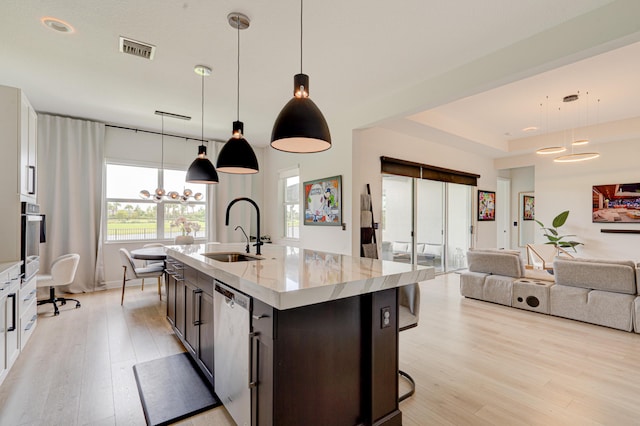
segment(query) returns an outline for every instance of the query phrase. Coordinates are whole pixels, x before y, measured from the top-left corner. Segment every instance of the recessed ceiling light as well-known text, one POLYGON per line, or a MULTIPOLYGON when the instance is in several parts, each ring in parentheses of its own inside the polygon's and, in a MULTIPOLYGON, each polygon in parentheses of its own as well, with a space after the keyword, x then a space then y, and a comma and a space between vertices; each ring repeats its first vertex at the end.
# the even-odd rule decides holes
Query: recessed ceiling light
POLYGON ((537 131, 538 129, 539 128, 535 126, 531 126, 522 129, 523 132, 528 132, 537 131))
POLYGON ((53 30, 64 33, 72 33, 76 30, 69 24, 59 19, 51 17, 44 17, 40 19, 44 25, 53 30))

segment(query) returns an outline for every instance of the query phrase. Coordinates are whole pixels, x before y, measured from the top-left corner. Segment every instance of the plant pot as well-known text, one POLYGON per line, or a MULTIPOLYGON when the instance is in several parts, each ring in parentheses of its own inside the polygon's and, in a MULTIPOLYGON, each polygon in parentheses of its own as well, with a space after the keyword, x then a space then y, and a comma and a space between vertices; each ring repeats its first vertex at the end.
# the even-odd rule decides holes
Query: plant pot
POLYGON ((194 237, 190 235, 179 235, 181 236, 176 236, 175 239, 174 243, 177 245, 184 245, 193 244, 194 242, 194 237))

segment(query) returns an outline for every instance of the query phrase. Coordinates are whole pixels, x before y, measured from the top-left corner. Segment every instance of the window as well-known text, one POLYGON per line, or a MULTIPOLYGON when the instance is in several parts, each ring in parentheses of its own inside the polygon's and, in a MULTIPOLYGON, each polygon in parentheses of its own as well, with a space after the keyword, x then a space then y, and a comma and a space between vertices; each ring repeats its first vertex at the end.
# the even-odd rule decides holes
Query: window
POLYGON ((106 193, 107 241, 156 240, 171 239, 187 233, 197 238, 207 238, 207 228, 206 184, 188 184, 193 194, 200 192, 204 197, 197 202, 191 197, 186 205, 178 201, 165 200, 161 203, 156 203, 151 200, 144 200, 139 197, 140 190, 145 189, 151 192, 158 187, 162 187, 167 191, 175 191, 182 194, 185 188, 186 171, 171 170, 114 164, 106 164, 106 193), (185 218, 186 226, 181 225, 177 218, 185 218))
POLYGON ((283 218, 284 230, 283 234, 284 238, 295 239, 299 239, 300 227, 300 195, 299 172, 297 168, 286 171, 280 173, 280 179, 282 187, 283 213, 283 218))

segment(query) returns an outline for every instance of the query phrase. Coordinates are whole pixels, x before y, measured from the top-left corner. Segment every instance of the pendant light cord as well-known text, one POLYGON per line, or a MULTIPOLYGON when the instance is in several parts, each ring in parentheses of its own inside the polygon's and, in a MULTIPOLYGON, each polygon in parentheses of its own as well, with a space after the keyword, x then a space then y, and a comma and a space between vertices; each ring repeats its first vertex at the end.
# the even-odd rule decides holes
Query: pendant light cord
POLYGON ((239 109, 240 87, 240 18, 239 14, 236 18, 237 28, 237 121, 239 121, 239 109))
POLYGON ((201 118, 202 116, 201 123, 201 145, 204 145, 204 135, 203 137, 204 131, 204 72, 202 73, 201 92, 201 118))
POLYGON ((304 73, 303 72, 303 20, 303 0, 301 0, 300 13, 300 74, 304 73))
POLYGON ((164 171, 164 115, 161 116, 162 119, 161 124, 162 122, 161 129, 162 127, 161 136, 161 166, 163 173, 164 171))

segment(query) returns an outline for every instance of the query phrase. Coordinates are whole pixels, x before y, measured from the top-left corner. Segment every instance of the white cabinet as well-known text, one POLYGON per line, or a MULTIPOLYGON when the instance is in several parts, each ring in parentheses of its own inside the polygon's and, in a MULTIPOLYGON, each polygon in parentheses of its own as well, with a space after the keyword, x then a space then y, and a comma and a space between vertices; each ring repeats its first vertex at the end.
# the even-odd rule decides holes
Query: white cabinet
POLYGON ((29 281, 22 284, 18 294, 19 339, 20 343, 20 351, 24 350, 25 346, 34 330, 37 323, 37 302, 36 298, 37 292, 36 284, 37 280, 35 274, 29 281))
POLYGON ((2 240, 0 247, 0 262, 16 261, 20 259, 21 201, 36 203, 37 191, 36 185, 37 177, 37 116, 22 90, 6 86, 0 86, 0 201, 0 233, 2 240))
POLYGON ((36 202, 37 173, 37 115, 22 91, 20 94, 20 127, 19 131, 20 149, 20 162, 19 166, 20 172, 20 193, 22 201, 36 202))
POLYGON ((14 262, 12 266, 0 272, 0 376, 0 384, 3 381, 11 367, 20 354, 19 308, 19 300, 20 278, 21 280, 20 262, 14 262))
POLYGON ((3 161, 0 175, 12 191, 19 195, 19 201, 36 202, 37 189, 37 115, 23 91, 16 88, 5 86, 0 86, 0 134, 2 138, 3 161))

